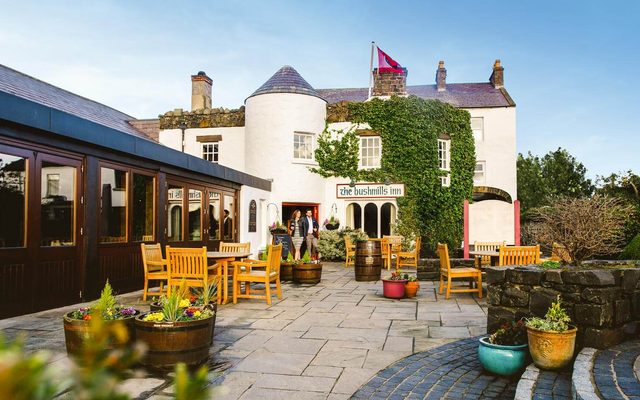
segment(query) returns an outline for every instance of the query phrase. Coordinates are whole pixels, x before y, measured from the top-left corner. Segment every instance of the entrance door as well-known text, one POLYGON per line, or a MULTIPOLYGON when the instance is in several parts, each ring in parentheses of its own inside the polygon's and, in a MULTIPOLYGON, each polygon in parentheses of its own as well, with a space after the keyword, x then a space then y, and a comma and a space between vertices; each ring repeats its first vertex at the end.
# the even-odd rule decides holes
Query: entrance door
POLYGON ((32 267, 29 279, 33 279, 35 291, 33 295, 36 309, 52 308, 76 302, 80 299, 84 279, 81 261, 82 237, 82 192, 81 188, 82 176, 81 161, 40 153, 36 157, 35 186, 34 195, 30 199, 30 218, 34 223, 30 225, 31 231, 28 237, 29 247, 34 249, 32 267))
POLYGON ((317 220, 319 225, 322 226, 322 222, 319 218, 319 204, 315 203, 283 203, 282 206, 281 222, 288 227, 288 222, 291 218, 293 211, 297 209, 301 211, 302 216, 304 216, 307 209, 311 209, 313 217, 317 220))

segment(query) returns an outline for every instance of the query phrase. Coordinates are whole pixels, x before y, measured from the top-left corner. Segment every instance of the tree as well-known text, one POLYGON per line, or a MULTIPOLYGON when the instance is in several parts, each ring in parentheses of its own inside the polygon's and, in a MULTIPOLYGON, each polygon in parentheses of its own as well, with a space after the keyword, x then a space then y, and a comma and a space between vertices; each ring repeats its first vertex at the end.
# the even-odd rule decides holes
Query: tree
POLYGON ((568 197, 556 199, 552 205, 539 208, 535 212, 533 218, 535 222, 534 236, 537 242, 550 248, 556 243, 560 245, 577 266, 583 261, 594 256, 615 254, 621 251, 626 242, 624 236, 624 225, 631 209, 622 199, 599 195, 591 197, 573 198, 568 197))
POLYGON ((522 215, 526 218, 533 208, 550 205, 553 199, 559 197, 579 198, 592 195, 594 191, 594 186, 591 180, 586 177, 587 171, 583 164, 579 162, 565 149, 559 148, 555 151, 550 152, 541 158, 533 155, 529 152, 526 157, 519 153, 517 162, 518 176, 518 196, 521 202, 522 215))
POLYGON ((606 177, 598 177, 596 182, 598 187, 597 193, 614 197, 619 198, 632 207, 633 209, 625 225, 625 237, 628 243, 640 233, 640 177, 629 170, 625 173, 613 173, 606 177))

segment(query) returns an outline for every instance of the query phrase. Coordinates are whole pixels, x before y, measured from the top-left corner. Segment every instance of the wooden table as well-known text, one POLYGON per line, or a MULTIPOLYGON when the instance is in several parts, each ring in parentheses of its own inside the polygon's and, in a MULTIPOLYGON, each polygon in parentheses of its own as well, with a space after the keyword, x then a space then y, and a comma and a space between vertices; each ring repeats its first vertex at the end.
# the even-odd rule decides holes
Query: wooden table
POLYGON ((229 295, 228 290, 228 263, 236 260, 249 257, 253 253, 247 252, 226 252, 212 251, 207 253, 207 258, 215 260, 220 263, 223 273, 223 277, 224 283, 222 286, 222 304, 226 304, 228 300, 229 295))
POLYGON ((491 258, 490 262, 491 266, 498 266, 499 264, 499 252, 497 251, 469 251, 469 254, 474 256, 477 262, 477 266, 481 266, 481 259, 483 256, 487 256, 491 258), (477 260, 480 259, 479 261, 477 260))

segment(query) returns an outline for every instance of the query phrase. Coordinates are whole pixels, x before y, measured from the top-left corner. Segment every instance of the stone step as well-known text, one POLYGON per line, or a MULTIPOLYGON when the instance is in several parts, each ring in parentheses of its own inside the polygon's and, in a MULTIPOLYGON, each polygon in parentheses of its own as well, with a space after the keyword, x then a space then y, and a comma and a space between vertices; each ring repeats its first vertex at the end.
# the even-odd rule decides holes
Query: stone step
POLYGON ((571 368, 559 371, 545 371, 538 368, 532 363, 527 368, 521 377, 517 385, 515 399, 522 400, 534 399, 537 400, 547 399, 560 400, 568 400, 572 398, 571 387, 571 368))
POLYGON ((584 348, 578 355, 575 361, 572 379, 572 389, 575 399, 581 400, 610 399, 625 399, 640 400, 640 339, 623 343, 604 350, 598 350, 591 348, 584 348))

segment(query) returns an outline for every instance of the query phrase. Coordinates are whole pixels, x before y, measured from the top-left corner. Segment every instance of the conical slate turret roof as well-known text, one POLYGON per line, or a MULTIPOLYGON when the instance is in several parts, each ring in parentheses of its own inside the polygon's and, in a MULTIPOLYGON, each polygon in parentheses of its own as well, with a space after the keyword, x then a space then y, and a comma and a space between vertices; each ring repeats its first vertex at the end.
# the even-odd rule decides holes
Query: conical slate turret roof
POLYGON ((249 97, 252 97, 257 95, 273 93, 291 93, 309 95, 323 99, 310 84, 291 66, 286 65, 281 68, 249 97))

